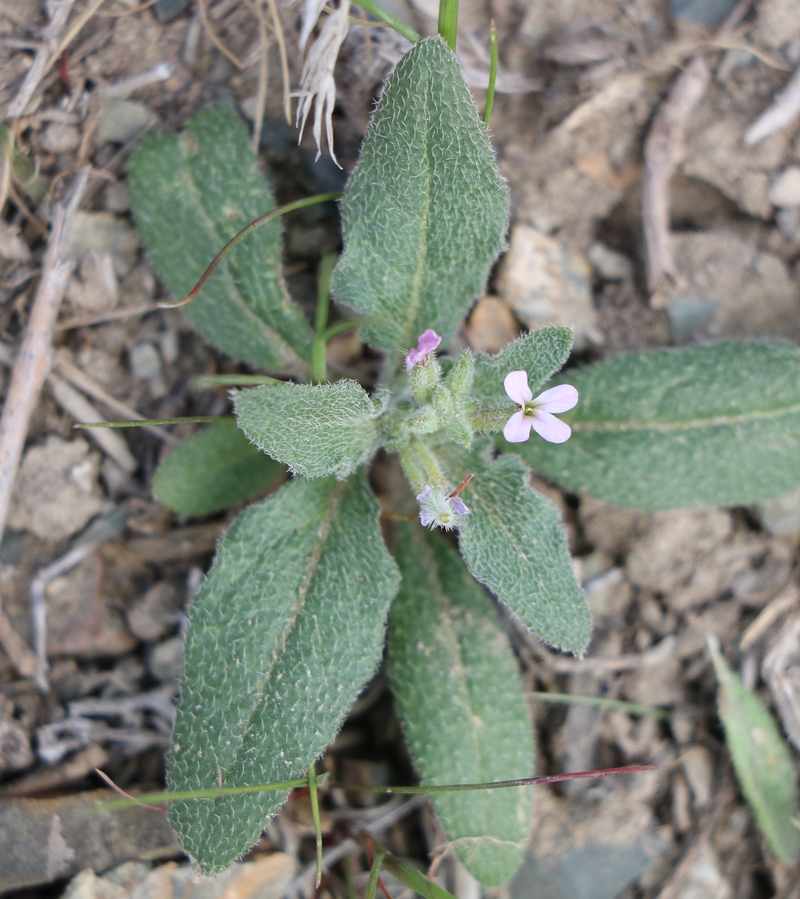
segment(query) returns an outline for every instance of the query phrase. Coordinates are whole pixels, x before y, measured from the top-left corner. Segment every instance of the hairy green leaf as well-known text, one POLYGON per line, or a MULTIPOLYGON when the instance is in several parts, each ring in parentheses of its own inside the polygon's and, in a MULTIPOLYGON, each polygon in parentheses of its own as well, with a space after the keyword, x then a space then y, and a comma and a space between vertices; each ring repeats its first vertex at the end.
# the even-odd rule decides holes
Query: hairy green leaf
MULTIPOLYGON (((278 782, 301 777, 337 733, 349 707, 380 661, 387 612, 399 582, 396 566, 384 547, 378 521, 379 509, 362 473, 348 481, 296 479, 271 497, 241 513, 220 545, 217 557, 192 610, 186 645, 185 672, 169 763, 170 791, 278 782)), ((172 804, 170 820, 184 849, 209 873, 227 867, 256 841, 267 819, 285 800, 286 790, 172 804)))
POLYGON ((511 343, 493 357, 481 354, 475 357, 475 375, 472 392, 476 399, 502 399, 514 406, 505 393, 503 383, 506 375, 513 370, 525 370, 528 374, 529 387, 535 395, 539 387, 564 365, 568 358, 572 347, 573 334, 571 329, 562 327, 544 327, 528 333, 511 343))
MULTIPOLYGON (((181 136, 170 132, 144 137, 132 156, 128 178, 129 192, 138 227, 158 275, 178 300, 187 294, 223 245, 246 225, 275 206, 270 188, 258 168, 245 127, 232 107, 218 104, 197 113, 181 136)), ((311 331, 300 309, 289 300, 280 271, 281 253, 281 225, 274 220, 247 237, 215 271, 199 296, 184 308, 197 330, 210 343, 234 357, 271 370, 303 370, 310 355, 311 331)))
POLYGON ((733 341, 712 345, 668 350, 619 357, 570 373, 557 380, 575 385, 581 397, 576 408, 562 416, 574 430, 569 441, 556 447, 533 436, 527 443, 512 446, 536 470, 575 491, 585 492, 608 502, 650 510, 718 504, 747 504, 777 495, 800 484, 800 348, 783 342, 733 341))
MULTIPOLYGON (((390 613, 388 645, 388 671, 414 763, 424 784, 475 783, 532 776, 534 769, 533 735, 514 659, 489 598, 468 574, 460 558, 441 535, 424 530, 419 524, 399 524, 396 559, 404 581, 390 613)), ((530 825, 530 797, 528 788, 432 794, 431 798, 455 852, 477 880, 490 887, 507 881, 521 860, 530 825)))
POLYGON ((158 501, 169 508, 184 515, 201 516, 227 508, 259 494, 283 475, 284 467, 255 447, 234 423, 225 422, 211 426, 192 435, 178 447, 158 466, 153 481, 153 494, 158 501))
POLYGON ((342 204, 344 249, 330 286, 337 300, 372 318, 362 330, 367 342, 389 350, 409 349, 419 334, 432 327, 448 342, 471 303, 484 288, 490 265, 503 248, 508 214, 508 195, 494 161, 485 126, 479 119, 454 53, 437 37, 417 42, 396 67, 373 116, 358 165, 348 184, 342 204))
POLYGON ((339 478, 344 478, 370 459, 378 445, 378 430, 376 419, 385 408, 380 400, 372 401, 356 381, 340 381, 333 384, 317 385, 302 385, 287 383, 242 391, 235 397, 235 410, 240 426, 251 440, 264 452, 287 465, 294 473, 313 478, 334 474, 339 478))
POLYGON ((476 475, 462 496, 472 513, 459 519, 461 552, 473 576, 486 585, 532 630, 551 645, 577 653, 584 651, 590 637, 591 624, 587 605, 574 575, 564 530, 558 512, 551 502, 538 494, 529 485, 530 472, 517 456, 506 455, 494 460, 487 458, 485 440, 481 451, 465 451, 450 445, 442 451, 452 483, 457 484, 469 473, 476 475))
POLYGON ((708 641, 719 685, 718 706, 725 733, 727 745, 743 792, 753 810, 759 827, 775 855, 786 865, 797 863, 800 847, 800 832, 792 821, 798 814, 798 801, 795 766, 789 750, 772 717, 755 694, 746 688, 724 660, 717 639, 713 637, 708 641))

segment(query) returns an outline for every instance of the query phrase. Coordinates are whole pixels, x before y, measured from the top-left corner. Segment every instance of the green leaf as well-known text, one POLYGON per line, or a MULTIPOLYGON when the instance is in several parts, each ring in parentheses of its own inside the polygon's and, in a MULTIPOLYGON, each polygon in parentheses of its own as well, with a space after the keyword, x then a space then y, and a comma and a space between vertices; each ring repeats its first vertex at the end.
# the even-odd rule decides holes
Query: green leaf
POLYGON ((447 345, 471 303, 484 289, 490 266, 503 247, 508 215, 507 191, 498 172, 485 128, 476 111, 455 55, 438 36, 416 43, 396 67, 373 116, 358 165, 348 184, 342 203, 344 249, 330 286, 337 300, 372 318, 362 329, 365 341, 388 350, 408 349, 428 327, 437 331, 447 345))
POLYGON ((509 454, 492 461, 482 452, 466 452, 450 445, 444 455, 452 482, 457 484, 469 473, 476 475, 462 496, 472 514, 459 519, 461 552, 473 576, 486 585, 532 630, 551 645, 577 653, 584 651, 590 637, 591 623, 587 606, 573 571, 565 533, 558 512, 551 502, 529 487, 530 472, 518 457, 509 454))
MULTIPOLYGON (((217 557, 192 610, 186 645, 185 672, 169 763, 169 790, 180 790, 277 782, 302 777, 338 732, 349 707, 381 659, 386 616, 399 581, 396 565, 383 546, 378 519, 379 509, 362 473, 347 481, 298 479, 238 517, 219 547, 217 557)), ((207 874, 227 867, 256 841, 267 819, 285 801, 287 790, 171 804, 170 820, 182 845, 207 874)))
MULTIPOLYGON (((454 896, 407 862, 386 852, 382 865, 402 883, 424 899, 457 899, 454 896)), ((375 841, 375 849, 384 852, 384 848, 375 841)))
MULTIPOLYGON (((177 300, 186 295, 224 244, 248 223, 276 206, 270 188, 259 170, 246 129, 231 106, 217 104, 196 114, 181 137, 169 132, 143 138, 132 157, 127 181, 131 202, 140 233, 157 272, 177 300)), ((275 220, 258 229, 239 245, 212 275, 200 295, 184 309, 197 330, 210 343, 234 357, 270 370, 304 370, 311 348, 311 330, 300 309, 289 300, 280 271, 281 251, 281 225, 275 220)))
POLYGON ((251 440, 264 452, 287 465, 294 473, 313 478, 334 474, 339 478, 346 477, 372 457, 378 445, 378 430, 376 419, 384 410, 384 402, 370 399, 357 382, 345 380, 325 385, 302 385, 286 383, 243 391, 235 397, 235 410, 240 426, 251 440))
MULTIPOLYGON (((489 598, 468 574, 460 558, 441 535, 424 530, 419 524, 399 524, 396 558, 403 580, 390 614, 388 645, 388 671, 414 763, 425 785, 476 783, 530 776, 534 773, 533 734, 514 659, 489 598)), ((512 875, 522 858, 530 824, 530 796, 527 788, 431 794, 431 800, 457 855, 476 879, 486 886, 500 885, 512 875)))
POLYGON ((773 852, 784 864, 791 865, 797 862, 800 848, 800 833, 792 821, 798 812, 798 801, 795 766, 788 748, 772 717, 755 694, 746 688, 724 660, 716 637, 710 637, 709 645, 719 685, 718 710, 724 727, 727 745, 743 792, 753 810, 759 827, 773 852))
POLYGON ((555 446, 533 436, 527 443, 512 446, 534 469, 573 490, 588 493, 607 502, 650 510, 720 504, 748 504, 783 493, 800 484, 800 348, 783 342, 733 341, 706 346, 676 349, 619 357, 570 373, 557 380, 575 385, 581 397, 576 408, 562 416, 574 430, 569 442, 555 446))
POLYGON ((508 345, 495 356, 479 355, 475 356, 475 375, 472 393, 476 399, 502 399, 514 406, 505 393, 503 384, 505 376, 511 371, 524 370, 528 373, 529 387, 535 395, 542 384, 563 366, 568 359, 572 346, 573 334, 571 329, 560 327, 544 327, 528 333, 508 345))
POLYGON ((184 515, 201 516, 227 508, 259 494, 283 474, 284 468, 252 444, 235 424, 226 422, 211 426, 192 435, 178 447, 158 466, 153 481, 153 494, 158 501, 169 508, 184 515))

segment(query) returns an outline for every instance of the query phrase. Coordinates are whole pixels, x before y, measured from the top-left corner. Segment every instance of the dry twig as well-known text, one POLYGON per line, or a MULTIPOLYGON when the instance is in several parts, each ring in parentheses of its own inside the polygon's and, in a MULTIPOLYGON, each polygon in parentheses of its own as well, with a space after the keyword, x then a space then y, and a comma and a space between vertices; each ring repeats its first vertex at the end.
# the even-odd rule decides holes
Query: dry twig
POLYGON ((669 183, 682 157, 686 126, 693 112, 705 95, 711 81, 711 72, 705 60, 698 55, 676 79, 656 116, 647 138, 644 149, 645 171, 642 188, 642 211, 647 257, 647 284, 651 295, 656 295, 665 277, 675 281, 676 273, 670 244, 669 221, 669 183))
POLYGON ((760 115, 747 131, 744 136, 744 143, 748 146, 753 146, 780 129, 792 123, 800 114, 800 68, 798 68, 786 87, 777 95, 772 105, 760 115))
POLYGON ((44 30, 43 37, 44 41, 35 54, 34 59, 24 78, 16 97, 6 109, 6 118, 20 118, 25 112, 30 101, 46 72, 54 50, 58 45, 60 36, 64 29, 75 0, 63 0, 63 2, 54 5, 49 23, 44 30))
POLYGON ((0 605, 0 644, 14 667, 23 678, 29 678, 35 675, 37 668, 35 655, 15 630, 11 622, 2 610, 0 605))
MULTIPOLYGON (((642 189, 642 212, 647 260, 647 284, 651 297, 651 304, 657 308, 665 304, 666 298, 661 291, 665 279, 675 282, 677 275, 670 245, 669 198, 669 183, 683 155, 683 144, 687 125, 692 114, 704 97, 711 83, 711 70, 702 56, 697 55, 677 77, 656 116, 647 138, 644 150, 645 171, 642 189)), ((753 0, 741 0, 719 28, 716 39, 721 40, 731 36, 751 7, 753 0)), ((697 51, 701 50, 703 44, 698 44, 697 51)))
POLYGON ((73 262, 65 258, 66 238, 71 221, 83 198, 89 173, 84 172, 78 176, 68 202, 55 208, 52 219, 53 226, 44 260, 42 275, 35 297, 22 345, 14 366, 0 422, 0 537, 4 529, 15 479, 30 420, 52 361, 52 339, 55 322, 61 302, 74 266, 73 262))

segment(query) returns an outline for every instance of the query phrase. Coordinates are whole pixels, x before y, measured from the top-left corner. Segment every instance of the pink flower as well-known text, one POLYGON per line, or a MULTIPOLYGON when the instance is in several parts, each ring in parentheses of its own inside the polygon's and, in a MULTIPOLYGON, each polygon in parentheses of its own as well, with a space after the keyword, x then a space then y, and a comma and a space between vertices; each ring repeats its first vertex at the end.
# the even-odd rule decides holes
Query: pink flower
POLYGON ((560 385, 546 390, 534 399, 528 385, 527 372, 521 370, 509 372, 504 381, 506 394, 521 407, 509 420, 504 427, 503 433, 506 440, 513 443, 527 441, 532 427, 544 439, 553 443, 562 443, 569 439, 571 432, 570 426, 555 417, 552 413, 562 413, 571 409, 578 403, 578 392, 572 385, 560 385))
POLYGON ((417 363, 425 364, 428 355, 440 345, 442 338, 431 329, 428 329, 418 337, 418 346, 409 352, 406 359, 406 372, 410 372, 414 365, 417 363))

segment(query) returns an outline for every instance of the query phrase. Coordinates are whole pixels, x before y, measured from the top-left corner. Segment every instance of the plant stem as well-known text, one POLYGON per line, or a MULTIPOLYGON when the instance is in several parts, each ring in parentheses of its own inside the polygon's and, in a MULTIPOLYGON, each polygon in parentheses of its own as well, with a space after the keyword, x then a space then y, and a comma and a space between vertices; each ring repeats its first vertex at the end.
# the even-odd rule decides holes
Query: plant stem
POLYGON ((81 429, 98 428, 129 428, 186 423, 209 423, 232 422, 236 420, 233 416, 192 416, 188 417, 179 417, 167 419, 132 421, 101 422, 89 423, 77 423, 72 427, 81 429))
POLYGON ((455 52, 457 43, 458 11, 459 0, 440 0, 438 26, 438 32, 444 39, 452 51, 455 52))
POLYGON ((338 191, 317 195, 289 203, 268 212, 251 222, 236 234, 217 254, 207 268, 193 289, 179 303, 169 304, 159 304, 159 308, 177 308, 188 304, 197 296, 212 273, 237 244, 255 230, 270 221, 285 214, 313 205, 338 199, 342 196, 338 191))
POLYGON ((606 697, 578 695, 560 693, 534 692, 527 694, 538 700, 546 702, 583 705, 601 708, 610 708, 623 711, 633 715, 650 716, 665 720, 670 718, 670 712, 666 709, 653 706, 649 706, 606 697))
POLYGON ((315 767, 313 762, 308 769, 308 782, 313 823, 315 832, 316 854, 316 888, 319 889, 322 877, 323 846, 322 842, 321 821, 315 767))
POLYGON ((327 361, 326 357, 327 339, 326 333, 330 299, 329 284, 331 275, 336 262, 336 254, 329 253, 322 256, 318 273, 317 305, 315 331, 311 349, 310 376, 312 383, 324 383, 327 379, 327 361))
POLYGON ((273 385, 281 384, 285 382, 275 378, 259 375, 233 374, 231 375, 202 375, 195 377, 192 381, 192 387, 199 389, 215 386, 230 386, 273 385))
POLYGON ((375 856, 370 873, 365 895, 365 899, 375 899, 379 878, 379 872, 385 858, 384 854, 380 853, 375 856))
POLYGON ((348 332, 358 329, 364 322, 364 320, 343 320, 335 323, 328 328, 325 333, 325 338, 326 342, 330 342, 335 337, 348 332))
MULTIPOLYGON (((662 765, 647 764, 594 770, 492 782, 444 785, 394 786, 332 782, 328 784, 331 788, 362 792, 396 794, 422 794, 487 790, 547 784, 572 780, 636 773, 663 769, 662 765)), ((127 799, 113 800, 98 807, 99 811, 121 808, 148 803, 156 804, 280 790, 309 787, 308 777, 291 781, 235 787, 153 793, 127 799)), ((315 779, 318 786, 328 781, 328 774, 324 773, 315 779)))
POLYGON ((496 29, 494 21, 492 18, 490 28, 490 68, 486 102, 483 119, 485 125, 488 127, 493 106, 495 91, 498 62, 498 46, 496 29))
POLYGON ((411 28, 372 0, 354 0, 354 3, 367 13, 372 15, 396 31, 412 43, 421 40, 421 36, 411 28))

